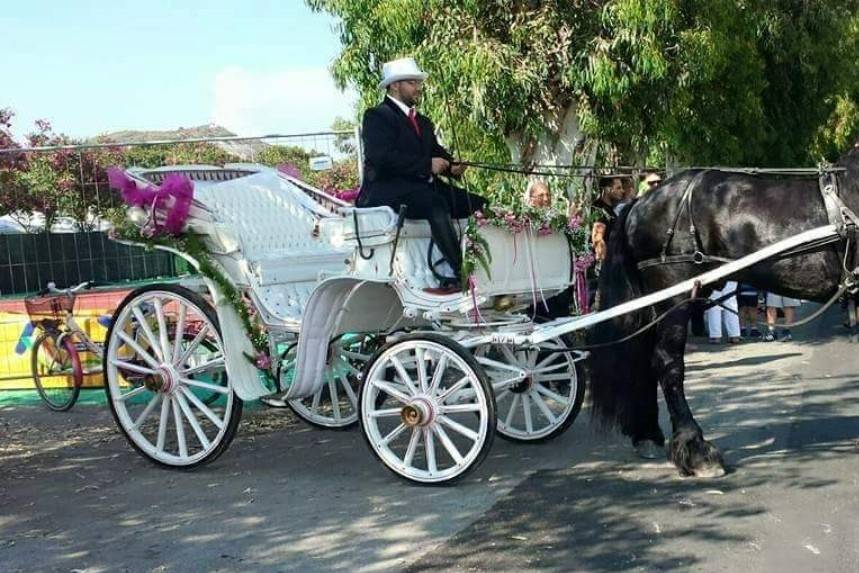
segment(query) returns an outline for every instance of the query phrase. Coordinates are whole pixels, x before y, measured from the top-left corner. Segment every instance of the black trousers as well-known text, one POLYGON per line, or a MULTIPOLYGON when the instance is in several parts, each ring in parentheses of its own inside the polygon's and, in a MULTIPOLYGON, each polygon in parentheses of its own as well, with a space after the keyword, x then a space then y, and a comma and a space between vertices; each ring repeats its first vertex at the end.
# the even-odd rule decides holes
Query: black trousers
POLYGON ((459 237, 451 218, 461 219, 471 215, 474 211, 483 209, 487 203, 484 198, 440 181, 435 181, 431 189, 421 193, 411 193, 399 199, 398 205, 388 205, 398 212, 400 205, 407 205, 406 217, 410 219, 423 219, 429 222, 433 239, 445 259, 459 278, 462 262, 462 257, 459 237))

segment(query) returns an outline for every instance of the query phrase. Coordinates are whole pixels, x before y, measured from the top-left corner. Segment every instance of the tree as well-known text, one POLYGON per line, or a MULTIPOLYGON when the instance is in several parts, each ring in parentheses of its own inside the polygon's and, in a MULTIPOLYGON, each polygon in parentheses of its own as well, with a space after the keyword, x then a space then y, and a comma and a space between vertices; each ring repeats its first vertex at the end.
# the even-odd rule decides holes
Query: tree
POLYGON ((413 54, 430 75, 425 90, 424 109, 435 119, 446 140, 462 154, 490 161, 563 164, 612 160, 640 164, 668 159, 686 163, 789 165, 814 161, 830 135, 820 129, 837 109, 839 99, 856 104, 858 15, 856 0, 750 0, 612 0, 306 0, 312 8, 338 17, 342 50, 332 69, 339 86, 352 85, 359 92, 363 109, 382 97, 377 87, 383 61, 413 54))

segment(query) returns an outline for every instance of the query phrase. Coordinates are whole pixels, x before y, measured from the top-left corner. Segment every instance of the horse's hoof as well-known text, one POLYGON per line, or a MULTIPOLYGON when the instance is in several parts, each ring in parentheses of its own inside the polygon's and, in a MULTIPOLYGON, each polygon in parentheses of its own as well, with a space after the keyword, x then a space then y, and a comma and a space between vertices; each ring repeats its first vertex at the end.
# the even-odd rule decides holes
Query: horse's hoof
POLYGON ((678 432, 673 438, 670 445, 669 458, 679 470, 681 476, 706 478, 721 477, 726 473, 722 455, 718 448, 701 437, 700 433, 694 432, 678 432))
POLYGON ((651 440, 644 440, 639 442, 634 446, 637 454, 640 458, 650 460, 665 458, 665 450, 664 446, 661 446, 651 440))
POLYGON ((716 463, 715 463, 701 467, 692 468, 692 475, 697 478, 717 478, 725 475, 726 471, 723 465, 716 463))

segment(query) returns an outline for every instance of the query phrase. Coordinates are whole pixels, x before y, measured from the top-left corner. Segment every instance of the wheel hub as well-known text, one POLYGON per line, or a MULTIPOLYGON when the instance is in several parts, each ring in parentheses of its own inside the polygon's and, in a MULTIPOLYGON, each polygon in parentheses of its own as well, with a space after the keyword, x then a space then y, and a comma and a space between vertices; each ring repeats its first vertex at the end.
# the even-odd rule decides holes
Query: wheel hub
POLYGON ((178 374, 172 366, 168 365, 161 365, 156 369, 156 373, 145 378, 144 384, 146 388, 153 392, 170 393, 174 391, 178 385, 178 374))
POLYGON ((510 390, 511 392, 519 394, 528 392, 531 388, 533 383, 532 373, 528 372, 523 379, 510 386, 510 390))
POLYGON ((401 418, 404 424, 409 427, 424 427, 430 424, 435 417, 435 411, 432 403, 428 398, 419 397, 414 399, 411 403, 405 406, 401 410, 401 418))

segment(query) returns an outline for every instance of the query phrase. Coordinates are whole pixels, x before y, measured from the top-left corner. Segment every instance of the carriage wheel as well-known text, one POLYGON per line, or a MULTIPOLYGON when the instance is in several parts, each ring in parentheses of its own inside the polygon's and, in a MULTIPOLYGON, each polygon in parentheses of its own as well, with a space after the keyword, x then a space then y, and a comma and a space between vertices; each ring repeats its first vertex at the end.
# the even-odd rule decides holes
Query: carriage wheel
POLYGON ((357 394, 361 370, 375 349, 374 338, 370 337, 344 335, 331 345, 332 358, 325 373, 325 380, 317 392, 305 398, 291 400, 287 402, 291 409, 302 419, 313 426, 329 429, 347 429, 358 422, 358 405, 357 394))
POLYGON ((488 344, 476 348, 474 354, 486 371, 494 390, 498 421, 496 429, 503 438, 513 441, 535 443, 549 440, 561 435, 573 422, 581 409, 586 386, 578 380, 576 364, 572 352, 556 351, 567 346, 563 340, 556 338, 540 344, 535 348, 518 349, 505 345, 488 344), (528 373, 523 380, 517 376, 521 369, 528 373))
POLYGON ((470 353, 457 343, 440 335, 423 333, 406 336, 381 348, 365 366, 359 396, 360 421, 364 435, 371 450, 387 468, 402 478, 424 484, 443 484, 459 479, 482 462, 491 447, 495 423, 495 411, 490 386, 483 370, 470 353))
POLYGON ((107 336, 104 359, 105 387, 112 414, 129 443, 141 454, 157 464, 169 467, 190 469, 214 460, 226 450, 235 435, 241 415, 242 401, 234 394, 231 382, 226 374, 222 339, 217 316, 210 304, 197 293, 176 285, 153 285, 133 291, 125 298, 117 310, 107 336), (213 393, 218 396, 216 401, 211 400, 213 393))

